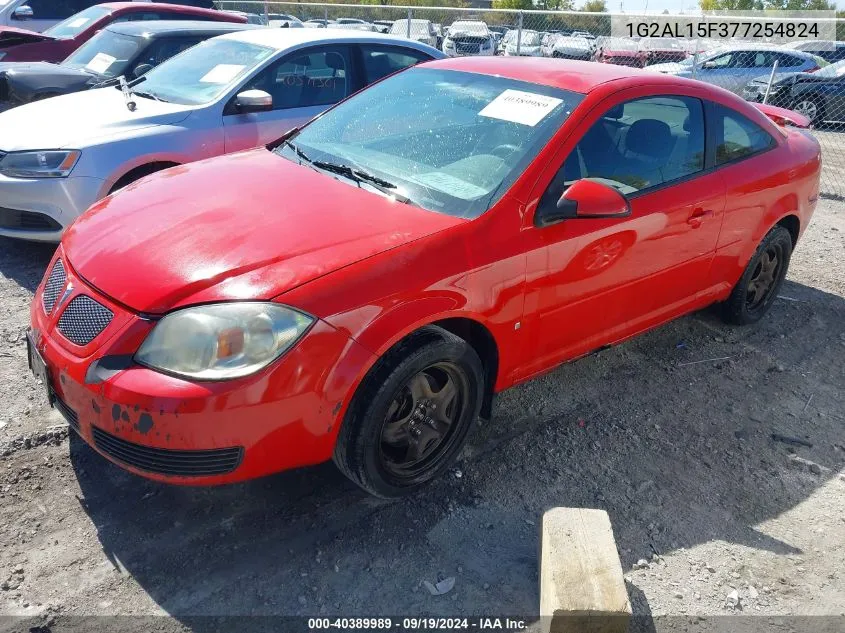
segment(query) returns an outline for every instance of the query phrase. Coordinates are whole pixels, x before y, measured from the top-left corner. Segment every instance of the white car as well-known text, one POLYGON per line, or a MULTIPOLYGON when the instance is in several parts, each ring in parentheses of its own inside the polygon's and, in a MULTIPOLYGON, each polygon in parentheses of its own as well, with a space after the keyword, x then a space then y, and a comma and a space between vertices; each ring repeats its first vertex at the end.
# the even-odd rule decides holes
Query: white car
POLYGON ((405 37, 436 47, 438 41, 438 37, 433 24, 430 20, 424 19, 401 19, 393 22, 390 28, 389 33, 396 36, 405 37))
POLYGON ((282 14, 270 13, 268 16, 268 24, 270 27, 281 28, 304 28, 303 22, 293 15, 287 14, 282 14))
POLYGON ((531 30, 524 30, 520 33, 512 30, 505 35, 506 41, 504 48, 504 55, 509 56, 528 56, 539 57, 543 56, 541 46, 541 33, 531 30))
POLYGON ((372 23, 362 19, 352 18, 338 18, 331 27, 336 28, 365 31, 374 32, 379 32, 379 29, 372 23))
POLYGON ((164 62, 128 85, 89 90, 27 104, 0 114, 0 235, 40 241, 58 241, 64 229, 96 200, 152 172, 188 162, 252 148, 272 142, 365 85, 418 62, 445 57, 438 50, 418 42, 382 34, 330 29, 284 29, 258 28, 211 38, 164 62))
POLYGON ((491 56, 496 54, 496 46, 495 39, 485 22, 472 20, 461 20, 453 22, 450 26, 443 42, 443 52, 451 57, 462 56, 491 56))

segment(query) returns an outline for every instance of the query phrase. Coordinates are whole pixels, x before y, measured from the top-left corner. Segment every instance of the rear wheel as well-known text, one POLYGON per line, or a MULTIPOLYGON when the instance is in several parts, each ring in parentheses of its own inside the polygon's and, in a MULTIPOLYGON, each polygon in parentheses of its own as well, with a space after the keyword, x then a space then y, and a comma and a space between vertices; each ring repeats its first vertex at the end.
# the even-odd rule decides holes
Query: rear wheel
POLYGON ((776 226, 764 237, 747 266, 742 276, 724 305, 724 319, 731 323, 742 325, 754 323, 761 319, 770 308, 780 290, 787 272, 792 252, 792 238, 788 230, 780 226, 776 226))
POLYGON ((397 497, 411 492, 435 478, 455 462, 479 413, 483 395, 484 375, 480 359, 467 342, 438 327, 427 327, 394 348, 380 360, 358 388, 345 418, 336 446, 334 460, 342 472, 370 494, 385 498, 397 497))

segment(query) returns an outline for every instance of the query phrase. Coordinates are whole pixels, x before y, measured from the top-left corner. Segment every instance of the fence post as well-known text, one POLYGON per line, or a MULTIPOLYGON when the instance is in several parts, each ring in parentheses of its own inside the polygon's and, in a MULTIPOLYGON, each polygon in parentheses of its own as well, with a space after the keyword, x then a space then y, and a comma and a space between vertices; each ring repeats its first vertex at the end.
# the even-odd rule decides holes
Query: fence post
POLYGON ((409 40, 411 37, 411 23, 413 11, 411 7, 408 8, 407 17, 407 21, 406 36, 409 40))
POLYGON ((328 27, 328 8, 326 7, 324 7, 324 19, 326 22, 325 28, 326 27, 328 27))
POLYGON ((523 26, 523 12, 519 10, 518 17, 518 23, 517 46, 517 56, 521 55, 521 38, 523 26))
POLYGON ((776 58, 767 84, 766 90, 763 101, 763 104, 766 104, 769 97, 771 87, 776 71, 778 67, 778 61, 776 58))
POLYGON ((697 40, 695 40, 696 44, 693 59, 692 79, 696 79, 697 70, 699 59, 699 55, 697 43, 697 40))
POLYGON ((263 5, 265 22, 268 26, 269 24, 269 13, 268 4, 267 0, 265 0, 263 5))

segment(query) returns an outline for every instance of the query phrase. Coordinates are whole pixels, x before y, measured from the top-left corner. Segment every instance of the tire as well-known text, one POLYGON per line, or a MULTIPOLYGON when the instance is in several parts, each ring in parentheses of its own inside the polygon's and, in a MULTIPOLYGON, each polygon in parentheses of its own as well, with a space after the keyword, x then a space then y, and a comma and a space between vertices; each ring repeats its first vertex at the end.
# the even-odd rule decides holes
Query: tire
POLYGON ((810 96, 797 98, 791 105, 790 109, 807 117, 813 125, 819 125, 824 119, 825 112, 823 102, 816 97, 810 96))
POLYGON ((762 240, 728 299, 723 305, 723 317, 730 324, 745 325, 757 322, 766 314, 777 297, 787 272, 792 252, 792 237, 788 230, 781 226, 775 226, 762 240))
POLYGON ((466 341, 436 326, 427 326, 399 343, 380 359, 357 389, 346 415, 335 447, 334 460, 341 472, 370 494, 383 498, 395 498, 411 493, 440 475, 456 461, 479 414, 484 394, 484 371, 478 355, 466 341), (451 382, 455 387, 455 394, 448 402, 446 385, 451 382), (446 402, 438 411, 435 403, 446 402), (443 422, 452 415, 451 423, 443 422))

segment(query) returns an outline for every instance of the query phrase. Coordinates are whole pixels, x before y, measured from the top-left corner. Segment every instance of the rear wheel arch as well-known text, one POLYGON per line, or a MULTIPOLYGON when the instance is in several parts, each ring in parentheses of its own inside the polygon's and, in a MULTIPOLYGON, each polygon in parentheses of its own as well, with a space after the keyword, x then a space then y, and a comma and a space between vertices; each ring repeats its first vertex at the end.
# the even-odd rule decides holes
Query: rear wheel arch
POLYGON ((779 220, 776 224, 777 226, 781 226, 788 230, 792 239, 792 244, 793 248, 796 246, 800 232, 800 220, 796 214, 790 213, 779 220))
POLYGON ((122 188, 143 177, 170 167, 178 166, 180 163, 169 161, 152 161, 132 168, 117 179, 108 192, 113 193, 122 188))

